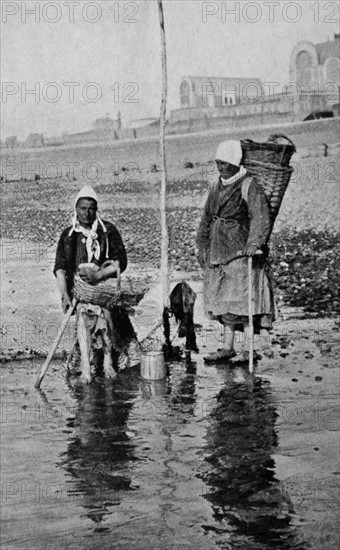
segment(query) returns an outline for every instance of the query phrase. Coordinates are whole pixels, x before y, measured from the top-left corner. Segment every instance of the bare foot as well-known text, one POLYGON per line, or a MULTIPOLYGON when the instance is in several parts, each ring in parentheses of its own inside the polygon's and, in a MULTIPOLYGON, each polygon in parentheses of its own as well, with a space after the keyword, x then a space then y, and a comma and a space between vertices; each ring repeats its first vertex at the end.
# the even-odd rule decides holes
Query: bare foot
POLYGON ((119 372, 123 370, 128 366, 129 362, 129 358, 127 354, 123 351, 122 351, 119 356, 118 359, 118 366, 119 372))
POLYGON ((110 351, 104 351, 104 360, 103 365, 104 369, 104 373, 107 378, 112 378, 110 379, 116 378, 117 374, 115 370, 113 369, 112 356, 110 351))
POLYGON ((234 349, 227 349, 223 348, 218 350, 217 351, 206 356, 204 356, 204 362, 207 363, 214 363, 227 361, 234 357, 236 353, 234 349))
POLYGON ((104 371, 105 375, 106 378, 110 378, 112 379, 117 377, 117 373, 116 372, 113 368, 112 366, 106 366, 108 367, 104 367, 104 371))
POLYGON ((82 373, 81 377, 80 378, 81 383, 86 384, 90 384, 92 380, 91 375, 92 374, 86 373, 82 373))
MULTIPOLYGON (((249 351, 244 350, 239 353, 233 358, 232 357, 231 362, 235 364, 238 363, 245 363, 249 361, 249 351)), ((262 357, 258 352, 254 350, 253 355, 253 361, 256 362, 261 359, 262 359, 262 357)))

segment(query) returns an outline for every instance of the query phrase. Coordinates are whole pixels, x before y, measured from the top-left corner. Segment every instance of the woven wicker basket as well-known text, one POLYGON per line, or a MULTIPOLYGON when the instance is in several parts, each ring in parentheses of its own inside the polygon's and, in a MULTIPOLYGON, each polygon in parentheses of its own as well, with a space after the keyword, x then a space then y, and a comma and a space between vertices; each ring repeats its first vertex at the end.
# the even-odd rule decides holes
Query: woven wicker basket
POLYGON ((287 188, 294 169, 291 167, 286 168, 262 162, 257 162, 249 162, 246 166, 248 173, 255 176, 259 185, 261 186, 268 201, 271 225, 271 229, 272 229, 282 201, 284 195, 287 188))
POLYGON ((148 290, 147 283, 137 279, 124 279, 122 282, 119 276, 116 280, 111 278, 100 282, 95 285, 91 285, 87 283, 76 273, 74 280, 74 296, 79 302, 90 303, 108 308, 115 306, 122 306, 127 307, 136 306, 148 290))
POLYGON ((243 152, 242 164, 246 167, 249 162, 260 162, 275 165, 279 165, 283 167, 288 167, 292 155, 296 152, 296 148, 293 142, 286 136, 282 134, 274 134, 269 137, 267 142, 262 143, 258 143, 251 140, 241 140, 241 144, 243 152), (279 143, 280 140, 285 140, 289 143, 279 143))

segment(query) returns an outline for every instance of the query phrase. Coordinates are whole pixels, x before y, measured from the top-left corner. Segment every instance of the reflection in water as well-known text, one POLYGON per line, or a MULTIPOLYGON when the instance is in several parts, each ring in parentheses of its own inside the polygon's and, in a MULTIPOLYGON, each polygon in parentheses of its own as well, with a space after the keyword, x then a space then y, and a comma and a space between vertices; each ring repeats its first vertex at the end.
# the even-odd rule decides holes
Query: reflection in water
POLYGON ((178 363, 178 371, 173 367, 170 381, 171 383, 171 396, 169 404, 172 410, 179 414, 183 423, 187 423, 192 422, 192 416, 194 415, 197 398, 196 391, 196 379, 197 367, 196 363, 191 361, 191 358, 187 358, 184 371, 184 363, 178 363))
MULTIPOLYGON (((162 394, 154 383, 145 383, 154 390, 158 389, 157 395, 164 397, 154 402, 154 408, 152 424, 147 423, 153 429, 148 439, 151 450, 149 458, 157 463, 156 470, 151 461, 140 474, 141 479, 147 474, 149 488, 146 494, 150 507, 154 509, 153 517, 149 517, 147 529, 152 538, 148 546, 145 541, 137 548, 182 549, 192 547, 190 534, 196 523, 198 506, 197 501, 201 501, 201 486, 193 474, 193 470, 196 463, 197 430, 195 430, 195 409, 197 405, 196 382, 197 365, 188 359, 186 363, 182 362, 171 363, 169 380, 164 385, 164 390, 162 394)), ((202 540, 205 535, 200 535, 197 539, 202 540)), ((205 544, 197 548, 206 548, 205 544)), ((148 395, 144 391, 143 398, 148 395)))
POLYGON ((274 462, 271 457, 277 444, 277 436, 275 432, 275 420, 277 416, 273 402, 269 383, 259 378, 253 378, 240 368, 226 373, 225 387, 218 393, 216 406, 211 412, 206 438, 205 459, 207 463, 202 477, 207 486, 205 498, 211 502, 215 519, 221 524, 221 530, 206 526, 207 530, 223 533, 221 548, 241 548, 245 550, 256 550, 274 549, 284 550, 305 548, 297 539, 295 531, 291 524, 293 511, 289 496, 285 493, 274 475, 274 462))
POLYGON ((67 450, 59 464, 72 475, 72 492, 75 499, 80 497, 80 503, 86 510, 86 516, 98 525, 106 515, 113 513, 113 507, 120 504, 124 493, 136 489, 131 486, 130 466, 135 459, 134 454, 134 445, 129 436, 127 425, 129 414, 133 406, 139 383, 138 376, 133 376, 130 370, 129 376, 121 375, 113 384, 111 380, 104 379, 90 386, 79 385, 73 388, 73 392, 78 402, 74 417, 69 419, 68 426, 75 429, 67 450))
POLYGON ((206 379, 209 388, 197 377, 196 363, 173 363, 169 380, 152 382, 141 380, 130 372, 121 374, 114 382, 104 379, 88 387, 80 385, 71 389, 78 403, 74 416, 68 420, 68 426, 74 430, 60 464, 70 475, 70 484, 85 516, 95 524, 94 532, 113 531, 128 548, 144 548, 149 539, 160 548, 178 548, 170 541, 190 542, 193 536, 198 549, 209 547, 245 550, 305 550, 303 543, 299 541, 293 521, 293 510, 289 497, 275 478, 273 455, 278 442, 275 428, 276 412, 269 383, 240 369, 220 373, 206 379), (212 403, 210 396, 215 396, 213 408, 202 417, 207 402, 212 403))

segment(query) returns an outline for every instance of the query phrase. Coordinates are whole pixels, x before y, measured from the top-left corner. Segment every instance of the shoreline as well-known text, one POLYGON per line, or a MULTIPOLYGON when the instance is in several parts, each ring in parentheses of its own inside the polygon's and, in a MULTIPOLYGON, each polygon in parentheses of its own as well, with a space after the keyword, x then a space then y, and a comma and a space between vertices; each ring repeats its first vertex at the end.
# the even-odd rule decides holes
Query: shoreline
MULTIPOLYGON (((228 121, 226 119, 226 129, 219 128, 203 131, 172 134, 165 134, 166 141, 186 140, 209 137, 226 137, 245 138, 248 133, 256 135, 275 130, 275 133, 281 133, 285 132, 292 135, 322 129, 339 126, 340 122, 340 117, 332 117, 328 118, 305 121, 287 122, 283 123, 281 122, 269 124, 244 126, 240 128, 227 128, 228 121)), ((20 147, 13 149, 1 148, 0 153, 5 152, 9 154, 11 152, 36 153, 38 151, 66 151, 70 149, 91 149, 95 147, 103 148, 108 147, 119 148, 133 144, 142 144, 159 142, 159 134, 153 136, 144 137, 120 140, 86 142, 63 145, 31 148, 20 147)))

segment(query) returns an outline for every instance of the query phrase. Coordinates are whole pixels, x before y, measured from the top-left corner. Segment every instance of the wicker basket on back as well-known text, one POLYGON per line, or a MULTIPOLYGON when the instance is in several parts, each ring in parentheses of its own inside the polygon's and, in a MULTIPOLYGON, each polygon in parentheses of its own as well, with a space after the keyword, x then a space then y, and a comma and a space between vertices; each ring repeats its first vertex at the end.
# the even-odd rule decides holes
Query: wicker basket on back
POLYGON ((74 280, 74 296, 78 302, 90 303, 104 307, 109 309, 115 306, 122 306, 130 309, 138 304, 148 290, 148 285, 142 280, 135 278, 124 278, 122 282, 120 275, 115 279, 111 278, 93 285, 89 284, 82 279, 79 274, 76 274, 74 280))
POLYGON ((241 142, 243 153, 242 163, 250 174, 255 176, 258 182, 261 186, 268 201, 271 225, 271 231, 272 231, 282 200, 289 183, 292 174, 294 169, 288 165, 292 156, 297 150, 293 142, 287 137, 281 134, 274 134, 268 138, 268 141, 264 143, 257 143, 250 140, 242 140, 241 142), (285 140, 289 143, 279 143, 280 140, 285 140))
POLYGON ((268 138, 267 142, 261 143, 255 142, 249 139, 245 140, 241 140, 241 142, 243 153, 243 164, 250 162, 262 162, 267 164, 278 165, 282 167, 288 167, 292 155, 296 152, 296 148, 293 142, 286 136, 282 134, 273 134, 268 138), (285 140, 289 143, 279 143, 280 140, 285 140))

